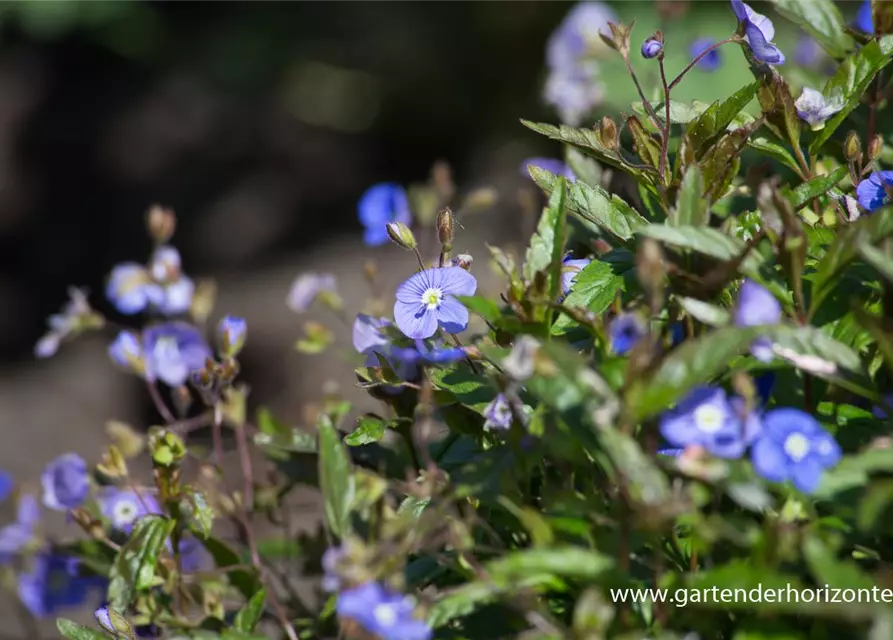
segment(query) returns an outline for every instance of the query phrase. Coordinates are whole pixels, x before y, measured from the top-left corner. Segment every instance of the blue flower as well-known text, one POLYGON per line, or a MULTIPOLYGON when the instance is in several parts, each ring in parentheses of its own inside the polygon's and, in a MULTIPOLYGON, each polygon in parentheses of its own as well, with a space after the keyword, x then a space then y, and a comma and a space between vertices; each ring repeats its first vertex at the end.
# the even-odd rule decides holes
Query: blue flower
POLYGON ((134 630, 125 617, 116 611, 110 610, 106 604, 94 611, 94 618, 98 624, 115 638, 132 638, 134 630))
POLYGON ((387 243, 389 239, 386 227, 387 223, 398 222, 408 225, 411 223, 412 217, 406 192, 400 185, 393 183, 380 183, 369 188, 362 196, 358 204, 358 214, 361 224, 365 227, 364 238, 364 243, 369 246, 377 246, 387 243))
POLYGON ((609 23, 618 21, 616 15, 606 3, 598 2, 583 2, 578 4, 570 11, 557 29, 551 35, 547 44, 546 60, 549 68, 554 71, 573 69, 580 65, 587 53, 603 50, 607 47, 598 34, 610 35, 609 23))
POLYGON ((132 531, 133 526, 136 521, 144 516, 151 514, 161 514, 161 509, 155 497, 147 490, 142 491, 138 494, 134 491, 129 489, 123 490, 112 487, 108 487, 97 496, 100 510, 103 516, 110 521, 112 528, 128 534, 132 531))
POLYGON ((857 13, 854 23, 855 27, 864 33, 873 35, 875 30, 873 18, 873 14, 870 0, 864 0, 857 13))
POLYGON ((307 311, 318 296, 322 293, 337 293, 335 276, 328 273, 305 273, 297 277, 290 289, 285 304, 293 311, 297 313, 303 313, 307 311))
POLYGON ((198 328, 183 322, 169 322, 150 327, 143 332, 143 355, 145 362, 145 376, 151 382, 159 380, 172 387, 183 385, 192 373, 203 368, 207 359, 211 357, 211 351, 198 328))
POLYGON ((83 577, 79 575, 79 559, 48 550, 35 556, 31 570, 20 574, 18 578, 18 593, 22 602, 32 615, 38 618, 45 618, 52 615, 60 609, 77 607, 83 604, 93 589, 99 590, 105 582, 99 577, 83 577))
POLYGON ((194 573, 202 570, 209 564, 210 556, 201 541, 194 537, 184 537, 179 544, 181 568, 184 573, 194 573))
POLYGON ((153 303, 154 307, 161 313, 168 316, 176 315, 187 312, 191 305, 195 288, 191 279, 182 274, 181 256, 178 250, 171 246, 165 245, 156 249, 150 259, 149 266, 149 272, 154 281, 161 287, 162 294, 158 300, 153 303))
POLYGON ((674 409, 663 414, 660 420, 660 431, 665 440, 673 447, 702 446, 712 455, 723 458, 738 458, 743 454, 748 445, 759 432, 759 420, 753 415, 742 416, 736 403, 730 403, 723 388, 699 387, 693 390, 674 409))
POLYGON ((756 394, 761 406, 765 406, 769 402, 776 379, 776 374, 770 371, 756 377, 754 381, 756 389, 756 394))
POLYGON ((654 38, 648 38, 643 43, 641 49, 641 55, 648 60, 656 57, 663 51, 663 43, 654 38))
MULTIPOLYGON (((738 294, 738 299, 732 315, 736 326, 745 327, 776 324, 780 322, 782 317, 782 309, 780 304, 773 294, 764 287, 747 278, 740 288, 738 294)), ((751 343, 751 353, 757 359, 763 362, 770 362, 773 357, 772 344, 767 338, 760 338, 751 343)))
POLYGON ((324 553, 321 559, 321 563, 324 574, 321 583, 322 590, 332 593, 340 591, 342 582, 338 569, 345 552, 341 547, 330 547, 324 553))
POLYGON ((664 448, 658 450, 656 454, 660 455, 674 457, 678 457, 684 452, 684 448, 664 448))
POLYGON ((90 492, 90 480, 86 463, 80 455, 73 453, 69 453, 59 456, 46 466, 41 477, 43 492, 43 502, 46 507, 53 510, 64 511, 77 507, 85 502, 90 492))
POLYGON ((674 347, 682 343, 686 337, 685 326, 680 322, 676 322, 671 325, 670 330, 671 345, 674 347))
POLYGON ((397 288, 394 315, 397 326, 407 337, 414 339, 425 339, 431 337, 437 330, 439 326, 449 333, 458 333, 465 330, 469 321, 469 311, 455 296, 470 296, 475 294, 477 283, 473 275, 459 267, 446 267, 429 269, 415 274, 397 288))
MULTIPOLYGON (((874 416, 882 420, 888 418, 886 411, 880 406, 874 406, 872 411, 874 416)), ((883 399, 887 404, 893 406, 893 394, 886 394, 883 399)))
POLYGON ((755 60, 766 64, 777 65, 785 62, 785 56, 771 41, 775 35, 774 26, 770 19, 752 10, 750 6, 740 0, 731 0, 732 7, 740 23, 744 24, 745 39, 748 43, 755 60))
POLYGON ((642 338, 645 335, 647 327, 641 317, 635 313, 625 313, 620 315, 612 321, 609 327, 609 331, 611 346, 614 353, 618 355, 623 355, 630 351, 642 338))
POLYGON ((341 593, 337 597, 336 610, 339 617, 353 620, 369 633, 383 640, 429 640, 432 636, 432 630, 425 622, 414 617, 414 606, 406 596, 388 590, 378 583, 372 582, 341 593))
POLYGON ((226 316, 218 323, 218 344, 223 355, 227 357, 235 357, 241 350, 245 342, 247 330, 247 323, 243 318, 234 316, 226 316))
POLYGON ((532 157, 527 159, 522 163, 521 170, 522 175, 529 177, 528 167, 531 165, 547 171, 558 176, 562 176, 566 178, 571 182, 576 182, 576 176, 567 164, 557 159, 542 157, 532 157))
POLYGON ((389 352, 390 357, 402 364, 416 366, 423 362, 427 364, 449 364, 464 359, 467 355, 465 349, 460 347, 444 347, 441 343, 430 346, 426 345, 423 340, 416 340, 415 347, 406 348, 393 346, 389 352))
POLYGON ((584 117, 592 111, 602 102, 604 95, 604 87, 597 79, 597 74, 586 68, 582 68, 568 71, 564 70, 553 72, 549 74, 544 90, 544 99, 546 103, 555 107, 562 122, 571 126, 576 126, 580 125, 584 117))
POLYGON ((144 266, 131 262, 115 265, 110 275, 106 288, 106 296, 116 309, 121 313, 127 315, 133 315, 141 312, 151 305, 156 305, 162 302, 164 298, 164 293, 161 287, 151 279, 150 275, 144 266))
POLYGON ((794 58, 798 66, 809 67, 816 67, 824 56, 824 51, 819 43, 813 37, 806 35, 801 35, 798 41, 795 49, 794 58))
MULTIPOLYGON (((367 356, 363 366, 372 367, 379 367, 380 363, 377 354, 385 358, 400 379, 408 381, 417 379, 419 375, 418 359, 417 355, 409 361, 400 361, 392 355, 392 339, 384 333, 383 329, 394 325, 385 318, 377 318, 364 314, 358 314, 353 326, 353 344, 358 353, 367 356)), ((403 388, 399 386, 385 385, 381 387, 384 392, 393 395, 402 392, 403 388)))
POLYGON ((821 130, 825 125, 825 121, 843 108, 843 101, 838 94, 827 100, 822 93, 805 86, 800 96, 794 104, 799 118, 808 123, 813 130, 821 130))
POLYGON ((563 297, 569 295, 573 287, 576 278, 580 271, 590 264, 591 260, 587 258, 581 259, 572 259, 570 254, 564 258, 561 273, 561 285, 563 297))
POLYGON ((125 330, 118 333, 115 339, 108 347, 108 352, 110 357, 117 365, 129 371, 138 375, 143 375, 145 371, 145 363, 143 355, 142 343, 139 336, 135 332, 125 330))
MULTIPOLYGON (((51 315, 47 322, 49 330, 36 344, 34 350, 35 356, 39 358, 47 358, 53 356, 57 351, 62 341, 82 328, 94 313, 88 302, 87 291, 70 286, 68 290, 69 300, 63 308, 61 313, 51 315)), ((96 324, 101 323, 101 318, 96 317, 96 324)))
MULTIPOLYGON (((718 48, 706 54, 696 65, 703 71, 712 72, 719 68, 721 61, 720 52, 718 48)), ((697 58, 701 54, 715 44, 715 41, 709 38, 699 38, 692 43, 690 47, 690 54, 693 58, 697 58)))
POLYGON ((505 395, 500 393, 485 407, 483 414, 486 418, 484 426, 485 429, 509 429, 512 423, 513 415, 511 407, 505 395))
POLYGON ((856 191, 856 195, 859 205, 868 212, 872 212, 888 204, 890 199, 887 193, 887 189, 893 186, 893 171, 876 171, 858 184, 856 191))
POLYGON ((770 481, 779 482, 791 480, 796 488, 805 493, 813 493, 818 487, 824 470, 837 464, 841 458, 841 450, 832 436, 809 414, 795 408, 783 408, 768 411, 762 418, 763 431, 753 445, 751 455, 754 468, 759 475, 770 481))
POLYGON ((16 520, 10 524, 0 528, 0 565, 6 564, 34 538, 34 529, 40 517, 38 501, 32 495, 22 495, 18 501, 16 520))
POLYGON ((0 502, 3 502, 12 492, 14 485, 13 477, 7 472, 1 469, 0 470, 0 502))

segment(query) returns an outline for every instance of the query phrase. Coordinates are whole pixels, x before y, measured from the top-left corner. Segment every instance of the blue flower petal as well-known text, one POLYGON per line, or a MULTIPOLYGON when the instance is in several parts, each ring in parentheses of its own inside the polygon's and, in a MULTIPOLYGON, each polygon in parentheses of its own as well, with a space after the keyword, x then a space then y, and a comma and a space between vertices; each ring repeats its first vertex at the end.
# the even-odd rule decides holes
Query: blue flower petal
POLYGON ((788 459, 784 452, 782 444, 769 437, 760 437, 753 445, 751 449, 751 460, 757 474, 766 479, 775 482, 782 482, 788 479, 788 459))
POLYGON ((823 467, 818 461, 811 457, 807 457, 798 464, 792 466, 791 471, 791 479, 793 484, 796 488, 804 493, 809 494, 814 493, 820 484, 823 471, 823 467))

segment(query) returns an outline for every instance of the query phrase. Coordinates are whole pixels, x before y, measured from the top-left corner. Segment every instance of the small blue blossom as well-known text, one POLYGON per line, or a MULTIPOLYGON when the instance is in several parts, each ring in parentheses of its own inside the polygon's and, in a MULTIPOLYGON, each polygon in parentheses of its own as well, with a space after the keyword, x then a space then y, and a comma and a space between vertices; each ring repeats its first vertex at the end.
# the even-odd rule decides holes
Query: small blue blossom
POLYGON ((449 333, 458 333, 465 330, 469 321, 468 309, 454 297, 474 295, 478 283, 472 274, 458 267, 446 267, 429 269, 415 274, 397 288, 394 315, 397 327, 408 337, 414 339, 425 339, 431 337, 437 330, 439 326, 449 333))
POLYGON ((11 493, 14 487, 14 481, 12 476, 4 470, 0 469, 0 502, 4 502, 11 493))
POLYGON ((674 409, 663 414, 660 420, 660 431, 665 440, 673 447, 701 446, 714 456, 724 458, 739 458, 759 431, 759 420, 753 415, 742 416, 735 404, 729 401, 723 388, 699 387, 693 390, 674 409))
POLYGON ((642 318, 637 313, 625 313, 620 315, 612 321, 609 327, 609 333, 612 351, 618 355, 623 355, 630 351, 645 335, 647 328, 642 318))
POLYGON ((873 35, 875 31, 872 8, 870 0, 864 0, 859 9, 853 24, 858 29, 864 33, 873 35))
POLYGON ((388 223, 397 222, 409 225, 412 220, 412 216, 406 192, 400 185, 393 183, 380 183, 369 188, 362 196, 358 205, 358 216, 361 223, 365 228, 364 237, 364 243, 368 246, 377 246, 387 243, 389 239, 386 227, 388 223))
POLYGON ((383 332, 384 328, 391 325, 390 321, 385 318, 378 318, 363 314, 358 314, 353 325, 352 333, 353 345, 357 352, 361 354, 371 354, 375 352, 385 355, 392 341, 383 332))
POLYGON ((748 43, 755 60, 762 63, 773 65, 778 65, 785 62, 785 55, 771 41, 775 34, 773 23, 769 18, 752 10, 750 6, 740 0, 731 0, 732 7, 740 23, 744 24, 745 39, 748 43))
POLYGON ((870 174, 868 178, 862 180, 858 185, 856 191, 856 195, 859 205, 869 213, 881 208, 889 203, 889 197, 887 193, 887 189, 893 187, 893 171, 877 171, 870 174))
POLYGON ((162 302, 164 298, 164 293, 161 287, 153 281, 145 267, 136 263, 128 262, 115 266, 110 275, 106 288, 106 296, 116 309, 121 313, 127 315, 133 315, 143 311, 152 305, 156 305, 162 302))
POLYGON ((218 337, 218 342, 222 354, 227 357, 235 357, 241 350, 245 343, 247 331, 247 324, 244 318, 233 316, 226 316, 219 322, 217 331, 218 337))
MULTIPOLYGON (((746 327, 778 324, 782 318, 782 309, 780 303, 769 290, 747 278, 739 289, 737 302, 733 312, 735 326, 746 327)), ((760 338, 751 343, 751 354, 757 359, 763 362, 770 362, 773 358, 772 344, 767 338, 760 338)))
POLYGON ((159 299, 153 303, 154 308, 164 315, 171 316, 184 313, 190 309, 195 288, 191 279, 183 275, 180 253, 175 247, 164 245, 156 249, 150 259, 148 270, 154 282, 160 286, 162 293, 159 299))
POLYGON ((49 331, 36 343, 34 350, 35 356, 39 358, 47 358, 55 355, 62 341, 69 337, 80 329, 88 317, 92 315, 93 311, 88 302, 86 290, 70 287, 68 290, 69 300, 63 308, 61 313, 51 315, 47 322, 49 331))
POLYGON ((423 621, 414 617, 414 606, 411 600, 402 594, 391 592, 380 584, 373 582, 340 593, 337 598, 336 609, 339 617, 353 620, 369 633, 383 640, 429 640, 433 634, 431 628, 423 621))
POLYGON ((752 446, 751 457, 755 471, 765 479, 776 482, 791 480, 796 488, 805 493, 812 493, 818 488, 824 470, 836 465, 841 459, 841 450, 832 436, 809 414, 795 408, 784 408, 768 411, 762 418, 763 431, 752 446))
MULTIPOLYGON (((697 64, 697 67, 704 71, 711 72, 719 68, 721 61, 721 55, 718 48, 707 53, 697 64)), ((692 58, 696 58, 715 44, 715 41, 709 38, 699 38, 692 43, 690 47, 690 54, 692 58)))
POLYGON ((510 428, 513 420, 513 413, 510 405, 505 395, 500 393, 485 407, 483 414, 486 418, 484 426, 485 429, 497 429, 504 430, 510 428))
POLYGON ((341 589, 342 583, 338 569, 341 561, 345 554, 344 550, 339 547, 331 547, 326 550, 321 559, 321 563, 324 574, 321 582, 321 586, 324 591, 332 593, 339 591, 341 589))
POLYGON ((79 575, 79 559, 48 550, 36 555, 30 570, 20 574, 18 578, 18 594, 23 604, 34 617, 42 619, 51 616, 61 609, 78 607, 83 604, 94 589, 98 592, 104 584, 103 579, 96 577, 83 577, 79 575))
POLYGON ((73 453, 67 453, 59 456, 47 465, 41 477, 43 492, 43 503, 47 508, 58 511, 66 511, 82 505, 90 494, 90 481, 87 464, 80 455, 73 453))
POLYGON ((34 529, 40 517, 39 505, 35 497, 30 495, 22 495, 18 501, 16 520, 10 524, 0 528, 0 565, 6 564, 29 543, 34 539, 34 529))
POLYGON ((145 370, 145 365, 140 337, 134 332, 125 330, 120 332, 109 346, 108 351, 110 357, 116 364, 125 369, 138 375, 142 375, 145 370))
POLYGON ((821 92, 805 86, 800 96, 794 104, 799 118, 808 123, 812 130, 821 130, 825 125, 825 121, 843 108, 843 100, 838 94, 827 100, 821 92))
POLYGON ((134 491, 129 489, 123 490, 112 487, 106 487, 97 497, 100 510, 103 516, 110 521, 112 528, 129 534, 137 520, 149 514, 160 514, 162 511, 155 497, 147 490, 142 491, 138 494, 134 491))
POLYGON ((207 359, 211 357, 211 351, 199 330, 192 325, 182 322, 169 322, 149 327, 143 332, 143 355, 145 362, 145 374, 148 381, 160 380, 171 387, 181 386, 189 379, 190 374, 203 368, 207 359))
POLYGON ((605 92, 604 87, 597 79, 597 74, 585 67, 580 69, 555 71, 549 74, 544 90, 544 99, 546 103, 555 107, 562 122, 571 126, 579 126, 586 115, 593 111, 603 100, 605 92))
POLYGON ((590 264, 591 260, 587 258, 581 259, 573 259, 570 254, 564 258, 561 273, 561 287, 563 296, 569 295, 573 287, 576 278, 580 271, 590 264))
POLYGON ((531 164, 536 167, 547 171, 558 176, 562 176, 566 178, 571 182, 576 182, 576 176, 567 164, 558 159, 542 157, 532 157, 525 160, 521 167, 521 171, 522 175, 529 177, 529 172, 528 168, 531 164))
POLYGON ((551 70, 566 70, 578 67, 588 53, 604 50, 606 46, 599 34, 610 35, 609 23, 618 21, 616 15, 605 2, 582 2, 574 6, 556 30, 552 33, 547 44, 546 63, 551 70))
POLYGON ((663 43, 654 38, 648 38, 643 43, 641 49, 641 55, 648 60, 656 57, 663 51, 663 43))
POLYGON ((333 294, 337 293, 335 276, 329 273, 304 273, 297 277, 290 289, 285 304, 293 311, 297 313, 303 313, 307 311, 319 295, 327 292, 333 294))
MULTIPOLYGON (((874 406, 872 411, 874 416, 880 419, 885 419, 888 417, 886 411, 880 406, 874 406)), ((888 405, 893 406, 893 394, 886 394, 883 399, 888 405)))
POLYGON ((211 558, 201 541, 194 537, 184 537, 181 541, 179 546, 181 567, 184 573, 194 573, 200 571, 209 566, 211 558))
POLYGON ((798 41, 795 49, 794 58, 798 66, 813 68, 817 66, 825 56, 824 51, 819 43, 812 37, 808 35, 801 35, 798 41))

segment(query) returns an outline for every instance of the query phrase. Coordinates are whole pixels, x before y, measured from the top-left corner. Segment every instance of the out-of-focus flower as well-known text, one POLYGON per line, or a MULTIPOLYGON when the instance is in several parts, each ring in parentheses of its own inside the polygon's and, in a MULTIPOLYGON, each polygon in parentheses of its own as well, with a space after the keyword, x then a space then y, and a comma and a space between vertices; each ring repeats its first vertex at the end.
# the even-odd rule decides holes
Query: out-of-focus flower
POLYGON ((754 386, 755 384, 757 398, 761 406, 767 405, 771 397, 771 395, 776 379, 776 374, 771 371, 760 375, 754 379, 754 386))
POLYGON ((131 489, 120 489, 113 487, 106 487, 97 497, 100 510, 103 516, 109 520, 113 528, 128 534, 132 531, 134 523, 139 519, 150 514, 161 514, 161 509, 156 499, 148 490, 140 491, 139 495, 131 489))
POLYGON ((74 557, 47 550, 35 556, 31 569, 20 574, 18 578, 18 591, 20 599, 31 614, 37 618, 46 618, 65 608, 73 608, 84 604, 94 588, 98 593, 105 581, 97 577, 83 577, 79 575, 79 560, 74 557))
POLYGON ((161 287, 153 281, 147 269, 142 265, 132 262, 126 262, 115 266, 110 275, 106 288, 106 296, 116 309, 122 314, 131 315, 141 312, 151 305, 157 305, 163 300, 164 294, 161 287))
POLYGON ((159 380, 172 387, 183 385, 192 373, 203 368, 207 359, 211 357, 211 351, 199 330, 190 324, 182 322, 170 322, 149 327, 144 331, 142 343, 145 363, 145 376, 151 382, 159 380))
POLYGON ((59 314, 54 314, 49 317, 47 322, 49 330, 37 343, 34 350, 35 356, 39 358, 47 358, 53 356, 57 351, 62 341, 88 328, 101 326, 103 321, 101 317, 93 311, 88 301, 86 290, 73 287, 69 287, 68 291, 69 299, 59 314))
POLYGON ((339 617, 353 620, 369 633, 383 640, 429 640, 434 632, 424 621, 414 617, 414 606, 411 600, 402 594, 391 592, 378 583, 372 582, 340 593, 337 598, 336 609, 339 617))
MULTIPOLYGON (((773 294, 767 289, 747 278, 739 289, 737 302, 733 314, 735 324, 740 327, 745 327, 777 324, 782 319, 782 309, 780 304, 773 294)), ((770 362, 773 358, 772 344, 767 338, 760 338, 751 343, 751 352, 754 357, 763 362, 770 362)))
POLYGON ((291 287, 285 304, 293 311, 297 313, 303 313, 307 311, 320 293, 328 292, 333 294, 337 292, 335 276, 329 273, 304 273, 297 277, 291 287))
POLYGON ((233 316, 225 316, 218 324, 218 342, 222 354, 227 357, 235 357, 241 350, 245 343, 247 332, 247 324, 244 318, 233 316))
POLYGON ((660 455, 674 457, 678 457, 684 452, 685 448, 664 448, 658 450, 656 454, 660 455))
POLYGON ((771 42, 775 34, 773 23, 769 18, 752 10, 750 6, 740 0, 731 0, 732 7, 740 23, 744 24, 745 39, 750 46, 754 59, 762 63, 773 65, 778 65, 785 62, 785 57, 781 50, 771 42))
POLYGON ((808 35, 801 35, 797 42, 794 55, 794 59, 798 66, 813 68, 817 67, 827 57, 821 46, 816 39, 808 35))
POLYGON ((657 57, 663 50, 663 43, 657 39, 652 37, 645 40, 642 45, 641 49, 641 53, 644 58, 649 59, 657 57))
POLYGON ((341 578, 338 570, 338 566, 345 553, 340 547, 331 547, 326 550, 321 559, 321 563, 324 573, 321 585, 324 591, 332 593, 339 591, 341 588, 341 578))
POLYGON ((723 388, 699 387, 693 390, 672 410, 664 413, 660 420, 660 433, 672 447, 687 447, 693 445, 701 446, 714 456, 722 458, 738 458, 743 454, 749 443, 759 434, 759 421, 754 415, 742 416, 729 401, 723 388))
MULTIPOLYGON (((886 411, 880 406, 875 406, 872 411, 874 416, 880 419, 885 419, 888 417, 886 411)), ((893 406, 893 394, 888 394, 884 396, 884 400, 888 405, 893 406)))
POLYGON ((569 295, 572 290, 576 278, 580 271, 590 264, 591 260, 587 258, 579 259, 573 259, 570 254, 564 258, 561 271, 561 287, 563 296, 569 295))
POLYGON ((13 476, 4 470, 0 469, 0 502, 3 502, 12 492, 14 485, 13 476))
POLYGON ((751 453, 752 462, 757 473, 768 480, 776 482, 791 480, 796 488, 805 493, 813 493, 819 486, 823 472, 839 462, 842 454, 839 446, 831 435, 810 415, 798 409, 784 408, 768 411, 762 418, 763 431, 753 445, 751 453))
POLYGON ((893 171, 877 171, 870 174, 870 176, 859 183, 856 190, 856 195, 859 205, 867 212, 872 212, 888 204, 889 200, 887 189, 893 188, 893 171))
POLYGON ((179 547, 181 567, 184 573, 192 573, 200 571, 210 564, 211 558, 204 546, 196 537, 186 537, 181 540, 179 547))
POLYGON ((522 163, 521 170, 522 175, 529 177, 528 167, 531 165, 547 171, 556 175, 565 177, 571 182, 576 182, 576 176, 567 164, 558 159, 542 157, 532 157, 527 159, 522 163))
POLYGON ((142 344, 138 335, 130 331, 120 331, 108 349, 109 355, 114 362, 123 368, 138 375, 143 375, 145 371, 145 361, 143 355, 142 344))
POLYGON ((825 125, 825 121, 843 108, 843 100, 838 94, 827 100, 821 92, 805 86, 800 96, 794 104, 799 118, 808 123, 813 130, 821 130, 825 125))
POLYGON ((505 430, 511 427, 513 416, 512 410, 508 400, 504 394, 500 393, 488 404, 483 413, 486 419, 484 426, 485 429, 498 429, 505 430))
POLYGON ((539 343, 534 337, 527 335, 522 335, 515 342, 509 355, 504 358, 502 362, 503 371, 517 381, 523 381, 531 377, 535 370, 535 356, 540 347, 539 343))
POLYGON ((94 619, 103 629, 112 634, 114 638, 132 638, 134 630, 124 616, 106 606, 102 606, 94 611, 94 619))
POLYGON ((867 34, 874 34, 875 29, 874 25, 873 14, 870 0, 864 0, 858 11, 853 24, 859 30, 867 34))
POLYGON ((18 502, 16 520, 10 524, 0 528, 0 565, 6 564, 29 543, 33 540, 35 527, 40 518, 39 505, 35 497, 27 494, 21 496, 18 502))
POLYGON ((469 321, 469 313, 466 307, 454 297, 458 295, 467 296, 474 295, 477 285, 475 277, 463 269, 456 267, 445 267, 426 270, 415 274, 397 288, 394 315, 397 326, 407 337, 414 339, 425 339, 431 337, 440 326, 449 333, 458 333, 465 330, 469 321))
POLYGON ((597 78, 597 74, 583 69, 577 70, 564 70, 551 72, 544 88, 544 100, 549 104, 555 107, 562 122, 571 126, 576 126, 580 125, 584 117, 602 102, 605 93, 603 85, 597 78))
POLYGON ((87 464, 79 454, 69 453, 59 456, 47 465, 41 477, 43 492, 43 502, 46 507, 53 510, 64 511, 77 507, 85 502, 90 492, 90 482, 87 464))
POLYGON ((620 315, 611 322, 609 329, 611 347, 614 353, 618 355, 623 355, 630 351, 644 336, 647 330, 646 324, 638 314, 634 313, 625 313, 620 315))
MULTIPOLYGON (((721 61, 721 55, 718 48, 707 53, 697 64, 697 67, 703 71, 712 72, 719 68, 721 61)), ((690 55, 695 58, 702 54, 715 44, 715 41, 709 38, 698 38, 690 45, 690 55)))
POLYGON ((164 315, 169 316, 177 315, 188 311, 191 305, 195 287, 193 281, 182 273, 182 267, 180 253, 175 247, 164 245, 156 249, 150 259, 148 270, 153 281, 161 287, 162 294, 158 300, 153 302, 156 309, 164 315))
POLYGON ((389 238, 386 227, 388 223, 395 222, 409 225, 412 220, 412 216, 406 192, 400 185, 393 183, 380 183, 369 188, 362 196, 358 204, 358 217, 365 229, 364 234, 364 243, 369 246, 378 246, 386 243, 389 238))
POLYGON ((415 347, 391 347, 389 354, 394 360, 407 365, 416 366, 421 363, 432 364, 448 364, 456 362, 466 357, 466 349, 459 347, 449 347, 438 344, 429 347, 423 340, 416 340, 415 347))

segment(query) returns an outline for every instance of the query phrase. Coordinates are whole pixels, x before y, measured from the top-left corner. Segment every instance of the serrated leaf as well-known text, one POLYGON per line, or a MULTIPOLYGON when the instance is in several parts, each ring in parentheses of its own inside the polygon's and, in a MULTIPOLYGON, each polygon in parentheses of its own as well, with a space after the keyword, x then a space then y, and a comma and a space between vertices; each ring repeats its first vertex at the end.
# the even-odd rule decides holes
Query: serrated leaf
POLYGON ((708 225, 710 217, 709 204, 702 196, 704 192, 704 184, 700 169, 697 164, 692 164, 687 169, 682 181, 677 197, 676 207, 672 210, 667 223, 672 226, 681 226, 702 227, 708 225))
MULTIPOLYGON (((672 100, 670 102, 670 120, 671 124, 688 124, 700 116, 705 109, 696 105, 691 105, 672 100)), ((654 101, 650 103, 656 114, 658 121, 664 123, 666 119, 665 101, 660 101, 654 101)), ((647 117, 648 113, 640 100, 631 104, 631 108, 635 114, 641 117, 647 117)))
POLYGON ((847 57, 839 67, 836 73, 826 84, 823 90, 824 96, 840 95, 843 100, 843 109, 825 122, 824 128, 817 132, 809 147, 810 153, 814 155, 859 104, 869 85, 879 71, 885 67, 893 58, 893 35, 887 35, 868 43, 855 54, 847 57))
POLYGON ((250 633, 254 631, 262 616, 264 609, 266 597, 266 589, 261 589, 246 603, 244 607, 237 612, 233 624, 236 630, 246 633, 250 633))
POLYGON ((319 440, 319 464, 320 482, 324 503, 324 514, 330 531, 339 538, 343 538, 350 530, 350 512, 356 493, 356 485, 348 455, 339 434, 327 416, 321 416, 318 424, 319 440))
POLYGON ((108 640, 108 636, 104 633, 95 630, 67 619, 61 618, 56 621, 57 627, 62 636, 71 640, 108 640))
POLYGON ((108 599, 111 607, 119 611, 127 611, 139 591, 150 587, 155 574, 155 566, 160 552, 174 527, 174 522, 166 517, 155 515, 147 515, 137 521, 127 543, 123 545, 118 553, 109 573, 108 599))
POLYGON ((399 420, 384 420, 375 415, 368 414, 358 417, 356 428, 343 439, 348 446, 360 446, 380 441, 389 428, 394 429, 399 424, 399 420))
POLYGON ((180 506, 181 513, 190 529, 200 537, 206 538, 210 535, 213 525, 214 517, 214 513, 204 493, 196 489, 190 487, 183 491, 180 506))
POLYGON ((731 314, 728 309, 693 298, 685 297, 677 297, 677 300, 684 311, 698 321, 710 326, 719 327, 728 325, 731 321, 731 314))
MULTIPOLYGON (((625 242, 630 240, 637 229, 648 224, 647 220, 621 199, 615 195, 608 194, 604 189, 588 185, 578 181, 567 186, 566 207, 569 212, 607 232, 619 240, 625 242)), ((537 167, 531 167, 531 175, 536 183, 547 195, 551 195, 559 176, 537 167)))
POLYGON ((849 55, 855 44, 851 36, 846 33, 845 23, 835 3, 831 0, 770 0, 779 14, 803 28, 833 57, 843 58, 849 55))
POLYGON ((726 131, 729 126, 741 112, 753 99, 759 83, 752 83, 740 89, 723 102, 715 101, 695 119, 691 123, 685 132, 689 138, 695 153, 712 141, 720 134, 726 131))
POLYGON ((791 191, 785 194, 796 210, 806 205, 816 197, 824 195, 848 175, 848 168, 845 166, 835 168, 831 173, 816 177, 800 185, 791 191))
MULTIPOLYGON (((577 308, 586 310, 594 314, 601 314, 612 304, 618 292, 625 290, 626 286, 622 273, 617 271, 617 266, 600 260, 593 260, 576 275, 571 292, 563 302, 563 306, 572 309, 577 308)), ((574 320, 565 314, 561 314, 554 323, 552 329, 553 335, 562 335, 575 324, 574 320)))
POLYGON ((560 273, 564 242, 566 219, 565 203, 568 183, 563 177, 554 182, 547 206, 544 208, 536 231, 532 237, 526 256, 523 273, 527 282, 532 282, 538 272, 547 272, 546 289, 550 300, 556 299, 560 291, 560 273))

